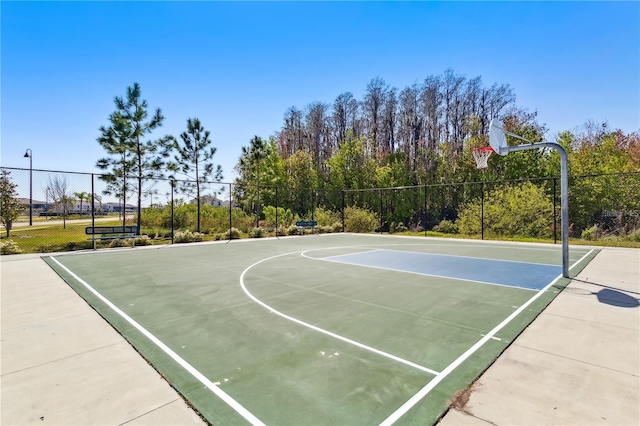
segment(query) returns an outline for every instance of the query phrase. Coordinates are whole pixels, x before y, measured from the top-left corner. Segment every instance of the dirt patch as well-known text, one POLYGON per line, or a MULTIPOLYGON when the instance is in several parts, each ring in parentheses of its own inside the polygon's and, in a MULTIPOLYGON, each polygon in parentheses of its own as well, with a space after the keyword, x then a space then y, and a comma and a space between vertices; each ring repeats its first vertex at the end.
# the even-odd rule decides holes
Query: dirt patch
POLYGON ((450 401, 450 408, 456 409, 467 414, 472 415, 472 413, 465 407, 469 400, 472 393, 475 389, 475 384, 473 384, 462 390, 455 393, 452 397, 450 401))

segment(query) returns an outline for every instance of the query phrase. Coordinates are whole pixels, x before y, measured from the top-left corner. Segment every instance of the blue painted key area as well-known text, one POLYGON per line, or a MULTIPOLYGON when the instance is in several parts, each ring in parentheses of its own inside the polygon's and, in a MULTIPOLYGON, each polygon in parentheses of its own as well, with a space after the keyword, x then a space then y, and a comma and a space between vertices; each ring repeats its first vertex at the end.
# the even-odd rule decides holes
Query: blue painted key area
POLYGON ((466 257, 402 251, 384 250, 374 250, 366 252, 328 257, 323 260, 336 262, 432 276, 473 281, 491 284, 536 290, 541 290, 560 275, 562 271, 561 266, 546 265, 521 262, 466 257))

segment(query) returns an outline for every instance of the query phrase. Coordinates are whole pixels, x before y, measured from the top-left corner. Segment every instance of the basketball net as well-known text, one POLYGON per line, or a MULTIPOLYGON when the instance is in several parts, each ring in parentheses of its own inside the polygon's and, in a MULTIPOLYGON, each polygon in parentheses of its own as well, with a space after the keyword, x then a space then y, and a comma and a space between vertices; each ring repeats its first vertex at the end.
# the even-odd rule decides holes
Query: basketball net
POLYGON ((472 152, 478 168, 479 169, 488 167, 488 159, 494 151, 491 147, 486 146, 480 147, 472 150, 472 152))

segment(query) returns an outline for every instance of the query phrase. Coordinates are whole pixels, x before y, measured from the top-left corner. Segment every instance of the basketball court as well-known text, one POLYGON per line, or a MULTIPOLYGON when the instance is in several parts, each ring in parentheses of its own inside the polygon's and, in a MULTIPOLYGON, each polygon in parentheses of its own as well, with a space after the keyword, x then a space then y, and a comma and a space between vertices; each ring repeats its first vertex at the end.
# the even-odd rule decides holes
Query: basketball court
MULTIPOLYGON (((107 321, 211 424, 432 424, 439 420, 453 401, 454 410, 462 392, 470 392, 475 381, 598 253, 597 249, 575 247, 569 252, 566 154, 561 148, 562 246, 371 235, 341 234, 168 246, 55 255, 43 259, 107 321)), ((525 149, 559 147, 549 142, 508 147, 501 124, 492 122, 490 132, 491 147, 473 151, 479 167, 483 167, 492 151, 502 155, 525 149)))
MULTIPOLYGON (((244 241, 59 255, 44 259, 113 326, 212 424, 380 424, 434 422, 444 412, 452 396, 473 381, 545 307, 569 281, 562 277, 561 249, 555 246, 366 235, 341 234, 244 241)), ((576 248, 570 253, 571 273, 578 273, 597 252, 593 250, 576 248)))

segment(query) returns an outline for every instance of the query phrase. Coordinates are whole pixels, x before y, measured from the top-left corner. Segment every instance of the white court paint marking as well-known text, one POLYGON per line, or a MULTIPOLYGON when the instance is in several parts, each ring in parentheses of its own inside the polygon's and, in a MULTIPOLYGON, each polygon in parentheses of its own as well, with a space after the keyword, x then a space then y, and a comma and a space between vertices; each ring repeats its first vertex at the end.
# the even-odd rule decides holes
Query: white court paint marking
MULTIPOLYGON (((405 414, 422 399, 454 370, 493 337, 498 332, 508 324, 555 283, 563 277, 560 275, 551 282, 499 324, 475 344, 455 360, 425 386, 380 424, 380 426, 389 426, 393 424, 405 414)), ((572 265, 570 269, 578 264, 594 251, 592 249, 579 260, 572 265)))
MULTIPOLYGON (((543 263, 529 262, 522 260, 516 260, 500 259, 484 257, 477 257, 467 256, 448 254, 437 253, 425 252, 409 252, 412 253, 425 254, 435 256, 453 257, 458 258, 464 259, 485 260, 501 262, 519 263, 521 264, 523 263, 535 265, 548 266, 556 267, 560 268, 560 265, 548 264, 543 263)), ((401 253, 405 253, 408 251, 393 249, 379 249, 382 250, 391 251, 401 253)))
POLYGON ((303 321, 283 313, 277 310, 263 302, 250 293, 246 287, 244 281, 245 274, 252 268, 259 264, 276 258, 294 254, 299 254, 302 252, 291 252, 266 258, 252 264, 243 271, 240 277, 240 284, 243 290, 248 297, 271 312, 280 316, 288 320, 347 343, 401 363, 433 375, 438 375, 439 372, 420 365, 372 347, 353 340, 329 331, 303 321))
POLYGON ((213 383, 205 376, 161 341, 115 305, 87 283, 61 263, 55 257, 50 258, 68 273, 125 320, 139 331, 193 376, 250 423, 253 425, 263 425, 265 424, 225 392, 218 387, 219 382, 213 383))
MULTIPOLYGON (((435 241, 441 237, 434 237, 412 236, 400 235, 386 236, 375 234, 362 234, 350 233, 329 234, 321 234, 326 236, 333 235, 355 235, 374 238, 387 238, 422 239, 428 241, 428 245, 439 246, 458 247, 462 246, 473 247, 477 247, 481 245, 490 245, 495 246, 492 248, 510 249, 520 249, 530 251, 542 251, 561 252, 561 247, 532 247, 535 245, 541 245, 545 243, 535 243, 511 241, 478 240, 464 239, 455 239, 459 242, 455 244, 441 244, 435 241)), ((410 244, 414 245, 424 246, 424 244, 410 244)), ((577 249, 576 251, 580 252, 585 249, 577 249)), ((393 245, 406 245, 404 244, 390 244, 393 245)))
MULTIPOLYGON (((469 282, 476 284, 480 284, 496 286, 529 291, 538 291, 538 290, 519 286, 495 283, 449 276, 425 273, 412 271, 401 269, 397 269, 372 265, 365 265, 353 263, 346 261, 341 261, 328 258, 315 258, 305 255, 306 251, 300 254, 309 259, 342 264, 352 266, 376 269, 391 271, 438 278, 469 282)), ((322 250, 320 249, 314 249, 309 251, 322 250)), ((365 254, 369 252, 361 252, 365 254)), ((354 253, 358 255, 362 253, 354 253)), ((553 267, 557 265, 549 265, 553 267)), ((412 253, 419 253, 417 252, 409 252, 412 253)), ((431 254, 430 252, 425 254, 431 254)), ((484 258, 479 260, 485 260, 484 258)))

